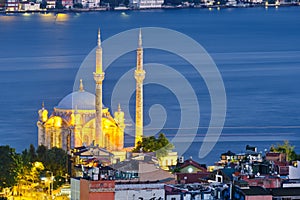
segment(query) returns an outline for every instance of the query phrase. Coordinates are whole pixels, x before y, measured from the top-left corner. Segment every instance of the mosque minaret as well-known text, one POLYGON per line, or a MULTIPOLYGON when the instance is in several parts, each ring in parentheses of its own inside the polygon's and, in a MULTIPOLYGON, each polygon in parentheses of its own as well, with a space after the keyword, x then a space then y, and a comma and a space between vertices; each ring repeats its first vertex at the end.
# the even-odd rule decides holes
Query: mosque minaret
POLYGON ((145 77, 145 71, 143 68, 143 57, 142 38, 142 33, 140 28, 139 36, 137 52, 137 61, 135 73, 134 75, 136 80, 136 108, 135 137, 135 147, 139 141, 142 141, 143 133, 143 81, 145 77))
MULTIPOLYGON (((117 110, 112 117, 109 108, 104 107, 102 103, 103 99, 103 82, 105 75, 102 65, 102 51, 100 29, 99 28, 96 52, 95 70, 93 76, 95 83, 95 95, 89 92, 84 89, 83 80, 80 80, 78 91, 74 91, 62 99, 54 108, 53 112, 49 115, 43 104, 41 109, 39 111, 39 118, 37 123, 38 129, 38 145, 44 145, 49 148, 58 147, 67 150, 85 145, 94 145, 108 150, 113 152, 120 151, 126 151, 124 147, 124 132, 125 126, 124 113, 119 105, 117 110)), ((143 68, 143 59, 142 36, 141 29, 139 35, 137 52, 136 57, 136 67, 134 75, 136 82, 136 112, 135 142, 134 147, 140 141, 142 141, 143 133, 143 81, 145 77, 145 71, 143 68)))
MULTIPOLYGON (((53 109, 49 114, 43 103, 41 108, 38 112, 39 117, 37 122, 38 132, 38 145, 43 145, 48 148, 57 147, 69 151, 78 148, 86 147, 90 149, 93 154, 97 156, 106 156, 111 159, 110 162, 115 163, 125 160, 128 154, 143 138, 143 82, 146 74, 143 68, 143 58, 142 35, 141 29, 139 32, 138 43, 136 58, 136 68, 134 74, 136 82, 135 136, 134 147, 124 147, 125 116, 119 104, 116 112, 112 115, 108 108, 102 105, 103 95, 103 82, 105 75, 102 65, 102 51, 100 29, 98 31, 98 38, 96 50, 95 72, 92 74, 95 82, 95 94, 91 93, 84 88, 84 80, 80 79, 78 91, 74 91, 63 98, 53 109)), ((171 154, 165 157, 160 159, 160 166, 164 166, 168 170, 167 163, 176 163, 177 157, 177 152, 171 152, 171 154)))
POLYGON ((102 93, 103 95, 102 86, 105 75, 102 68, 102 49, 101 45, 100 28, 98 31, 98 42, 96 52, 96 70, 94 73, 94 79, 96 84, 95 99, 96 120, 96 130, 95 132, 96 144, 98 144, 103 147, 104 145, 104 137, 102 129, 102 93))

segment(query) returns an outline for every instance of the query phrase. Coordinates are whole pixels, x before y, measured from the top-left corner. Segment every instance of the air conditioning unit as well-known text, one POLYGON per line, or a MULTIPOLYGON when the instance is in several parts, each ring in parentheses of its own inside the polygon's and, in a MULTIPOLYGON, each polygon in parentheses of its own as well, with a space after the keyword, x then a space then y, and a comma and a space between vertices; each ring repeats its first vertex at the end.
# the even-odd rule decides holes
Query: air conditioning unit
POLYGON ((179 163, 184 163, 184 158, 185 157, 181 156, 179 158, 179 163))

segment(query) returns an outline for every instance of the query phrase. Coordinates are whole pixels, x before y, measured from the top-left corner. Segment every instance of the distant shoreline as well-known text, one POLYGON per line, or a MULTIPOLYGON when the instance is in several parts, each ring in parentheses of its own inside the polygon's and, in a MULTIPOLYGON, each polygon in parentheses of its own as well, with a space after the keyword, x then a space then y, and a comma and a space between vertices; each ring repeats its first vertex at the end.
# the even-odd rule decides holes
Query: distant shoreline
POLYGON ((159 10, 180 9, 201 9, 228 8, 242 8, 263 7, 296 7, 300 6, 300 3, 286 3, 278 5, 274 4, 270 4, 266 6, 265 4, 250 4, 252 5, 243 4, 235 6, 221 5, 203 6, 205 5, 196 5, 192 7, 190 6, 174 6, 166 5, 168 6, 163 6, 160 8, 155 8, 135 9, 130 9, 132 8, 124 9, 117 9, 102 7, 90 9, 82 9, 78 8, 68 9, 50 9, 38 10, 28 11, 30 10, 24 11, 25 10, 19 11, 6 11, 0 10, 0 14, 8 14, 29 13, 73 13, 94 12, 113 11, 120 12, 129 11, 150 10, 159 10))

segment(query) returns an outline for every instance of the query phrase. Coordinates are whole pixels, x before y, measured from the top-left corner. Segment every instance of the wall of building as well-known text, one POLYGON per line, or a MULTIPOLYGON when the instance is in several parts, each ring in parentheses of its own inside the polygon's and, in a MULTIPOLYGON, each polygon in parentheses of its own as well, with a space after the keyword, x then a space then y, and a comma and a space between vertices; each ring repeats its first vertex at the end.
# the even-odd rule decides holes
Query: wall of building
POLYGON ((157 199, 161 197, 162 198, 164 198, 165 194, 164 189, 141 189, 139 190, 134 189, 130 190, 120 190, 115 192, 115 200, 133 199, 139 199, 140 197, 144 199, 150 199, 154 197, 157 199))
POLYGON ((82 179, 80 181, 80 200, 97 200, 101 199, 110 200, 114 200, 114 193, 115 185, 114 181, 93 181, 82 179))
POLYGON ((4 8, 5 6, 5 2, 7 1, 3 0, 0 0, 0 9, 4 8))
POLYGON ((164 2, 163 0, 130 0, 130 4, 134 7, 139 9, 152 8, 161 8, 161 7, 164 2))
POLYGON ((155 199, 161 198, 163 199, 165 198, 165 194, 164 185, 162 184, 119 184, 121 185, 116 185, 115 196, 115 200, 134 199, 139 199, 139 197, 142 197, 144 199, 150 199, 155 197, 155 199))
POLYGON ((176 194, 178 195, 166 195, 166 200, 181 200, 180 194, 176 194))
POLYGON ((73 0, 62 0, 62 4, 64 7, 69 8, 73 7, 73 0))
POLYGON ((180 172, 183 173, 197 173, 198 171, 202 171, 197 168, 191 165, 190 165, 188 166, 187 166, 181 169, 180 172))
POLYGON ((55 8, 55 0, 47 0, 47 4, 46 8, 51 8, 49 9, 54 8, 55 8))
POLYGON ((35 3, 31 2, 32 3, 27 3, 21 4, 21 9, 25 11, 35 11, 40 9, 40 5, 39 3, 35 3))
POLYGON ((297 162, 296 166, 289 166, 289 179, 300 179, 300 161, 297 161, 297 162))
POLYGON ((103 192, 101 193, 90 193, 88 200, 102 200, 100 199, 107 200, 114 200, 115 198, 114 199, 114 194, 112 193, 103 192))
POLYGON ((80 200, 80 180, 78 179, 71 178, 71 200, 80 200))
POLYGON ((247 183, 248 181, 249 186, 261 186, 265 188, 276 188, 281 187, 281 179, 279 178, 272 178, 267 177, 263 178, 259 178, 249 179, 244 179, 247 183))
POLYGON ((5 7, 6 5, 6 10, 9 11, 18 11, 19 3, 19 1, 17 0, 7 0, 6 3, 5 7))
POLYGON ((245 200, 272 200, 272 195, 264 195, 262 196, 256 195, 254 196, 246 196, 245 200))
POLYGON ((169 169, 169 165, 170 166, 174 165, 173 166, 177 164, 177 159, 178 157, 177 152, 168 152, 168 155, 160 158, 158 161, 159 161, 159 165, 162 169, 167 170, 169 169))
POLYGON ((80 179, 80 200, 89 200, 89 181, 84 179, 80 179))

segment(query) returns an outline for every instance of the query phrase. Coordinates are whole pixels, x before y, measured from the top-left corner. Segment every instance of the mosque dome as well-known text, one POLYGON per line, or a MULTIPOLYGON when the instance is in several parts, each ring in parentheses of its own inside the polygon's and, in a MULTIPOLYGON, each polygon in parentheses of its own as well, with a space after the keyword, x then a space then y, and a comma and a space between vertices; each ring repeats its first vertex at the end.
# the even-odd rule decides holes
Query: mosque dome
POLYGON ((91 93, 84 91, 77 91, 68 95, 62 99, 56 107, 56 108, 60 109, 71 110, 75 110, 76 108, 79 110, 95 110, 95 95, 91 93))
POLYGON ((84 89, 82 79, 80 79, 80 82, 79 91, 76 91, 68 95, 62 99, 59 103, 56 108, 58 109, 69 110, 76 110, 74 109, 83 110, 95 110, 95 95, 89 92, 86 92, 84 89))

